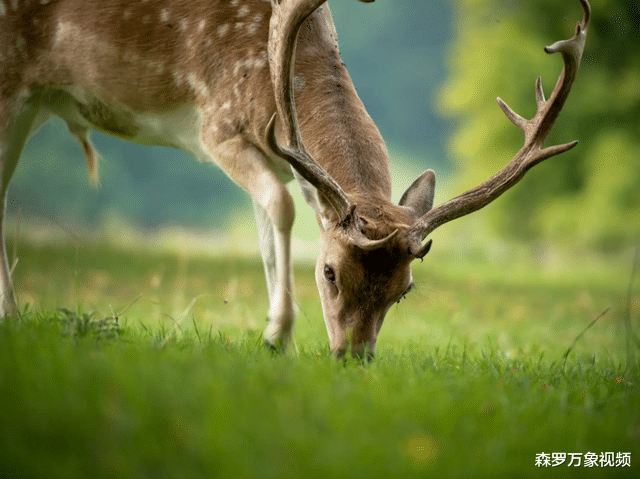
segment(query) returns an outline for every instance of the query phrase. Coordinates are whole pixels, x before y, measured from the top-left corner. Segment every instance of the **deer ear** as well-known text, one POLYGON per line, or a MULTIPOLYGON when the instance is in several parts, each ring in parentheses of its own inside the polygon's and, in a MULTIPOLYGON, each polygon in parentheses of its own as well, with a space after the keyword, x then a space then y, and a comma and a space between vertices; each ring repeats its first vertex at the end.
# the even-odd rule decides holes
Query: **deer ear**
POLYGON ((431 170, 427 170, 413 182, 411 186, 406 191, 400 200, 399 205, 409 208, 419 217, 423 216, 427 212, 432 209, 434 200, 435 180, 435 173, 431 170))
POLYGON ((323 227, 326 227, 330 221, 336 220, 337 216, 331 205, 317 189, 294 170, 293 169, 294 176, 299 187, 302 195, 307 204, 319 215, 322 220, 323 227))

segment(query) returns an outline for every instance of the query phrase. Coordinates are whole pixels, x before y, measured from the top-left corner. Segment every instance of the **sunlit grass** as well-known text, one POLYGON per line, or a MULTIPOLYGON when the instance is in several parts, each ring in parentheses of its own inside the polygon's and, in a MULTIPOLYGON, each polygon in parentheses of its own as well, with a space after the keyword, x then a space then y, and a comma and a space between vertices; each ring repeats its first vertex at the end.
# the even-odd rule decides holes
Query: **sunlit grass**
MULTIPOLYGON (((492 256, 470 249, 463 251, 439 248, 412 269, 417 289, 390 311, 379 339, 380 347, 402 347, 407 340, 417 340, 427 349, 450 343, 457 346, 493 344, 510 355, 525 353, 533 347, 542 347, 548 354, 563 351, 587 324, 606 309, 610 309, 584 339, 576 345, 576 351, 621 359, 622 321, 627 309, 637 318, 640 314, 640 293, 627 297, 631 256, 605 259, 597 256, 561 257, 564 265, 555 264, 550 268, 513 245, 505 250, 504 257, 492 256), (589 272, 596 267, 600 268, 595 275, 589 272)), ((51 311, 61 307, 106 316, 121 313, 130 328, 165 328, 178 333, 192 329, 194 321, 201 329, 213 329, 239 338, 248 330, 263 331, 268 307, 265 281, 259 256, 214 256, 166 251, 150 248, 145 252, 99 245, 33 247, 26 243, 18 249, 19 263, 14 274, 19 303, 41 312, 51 311)), ((327 343, 311 262, 301 261, 295 268, 295 285, 299 314, 296 330, 297 342, 327 343)))
POLYGON ((538 256, 510 246, 500 255, 442 248, 413 268, 417 290, 390 311, 380 336, 375 362, 365 365, 352 360, 345 364, 330 357, 311 264, 296 267, 296 290, 300 313, 296 328, 296 351, 275 355, 261 345, 268 297, 258 257, 217 257, 149 249, 143 252, 96 245, 43 247, 18 244, 15 280, 23 318, 0 325, 0 476, 7 477, 389 477, 567 477, 632 477, 630 469, 535 468, 537 452, 631 452, 634 468, 640 451, 640 396, 637 361, 626 354, 623 322, 629 303, 637 333, 638 293, 627 296, 630 270, 629 259, 593 257, 581 263, 561 256, 551 269, 538 256), (581 331, 607 308, 611 309, 573 345, 565 363, 563 355, 581 331), (595 264, 603 265, 597 278, 586 274, 595 264))

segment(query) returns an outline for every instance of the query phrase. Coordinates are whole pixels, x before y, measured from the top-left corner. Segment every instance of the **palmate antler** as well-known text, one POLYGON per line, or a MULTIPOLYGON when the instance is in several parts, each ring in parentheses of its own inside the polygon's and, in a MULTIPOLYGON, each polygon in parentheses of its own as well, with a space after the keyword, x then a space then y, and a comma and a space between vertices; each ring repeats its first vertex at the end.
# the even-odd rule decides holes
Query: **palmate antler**
POLYGON ((418 251, 421 247, 421 243, 430 233, 443 224, 478 210, 493 201, 523 178, 526 172, 532 167, 544 160, 573 148, 577 141, 561 145, 543 148, 544 143, 567 98, 577 74, 584 48, 591 12, 588 0, 580 0, 584 12, 582 22, 578 23, 573 37, 567 40, 557 42, 544 49, 548 53, 561 52, 565 66, 549 99, 545 100, 540 77, 536 80, 536 93, 537 113, 532 119, 527 120, 518 115, 498 97, 497 102, 506 115, 525 135, 524 145, 512 160, 498 173, 481 184, 425 213, 407 232, 413 245, 412 249, 418 251))

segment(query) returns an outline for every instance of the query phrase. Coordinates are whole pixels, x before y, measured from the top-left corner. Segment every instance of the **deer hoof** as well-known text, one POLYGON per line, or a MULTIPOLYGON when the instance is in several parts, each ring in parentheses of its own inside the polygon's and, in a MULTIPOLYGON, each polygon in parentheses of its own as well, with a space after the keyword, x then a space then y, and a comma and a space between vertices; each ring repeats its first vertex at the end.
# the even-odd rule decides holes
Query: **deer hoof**
POLYGON ((290 339, 292 331, 292 328, 283 327, 275 321, 268 319, 268 324, 264 331, 263 336, 265 345, 274 351, 281 352, 285 351, 290 339))

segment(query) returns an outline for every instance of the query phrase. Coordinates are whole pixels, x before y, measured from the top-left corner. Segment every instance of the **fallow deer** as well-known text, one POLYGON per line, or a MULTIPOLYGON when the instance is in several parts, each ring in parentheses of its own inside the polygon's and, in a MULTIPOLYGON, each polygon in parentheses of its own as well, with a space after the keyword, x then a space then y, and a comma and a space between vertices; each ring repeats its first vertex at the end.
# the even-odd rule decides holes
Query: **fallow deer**
MULTIPOLYGON (((428 169, 405 192, 398 205, 392 204, 389 159, 383 139, 363 106, 341 60, 331 13, 322 0, 0 0, 0 190, 3 214, 7 187, 27 138, 52 115, 62 117, 87 154, 90 172, 95 176, 96 154, 87 135, 92 128, 138 143, 171 146, 185 150, 200 161, 214 162, 253 197, 270 306, 264 340, 273 347, 284 348, 292 335, 295 314, 290 243, 295 208, 285 184, 295 177, 308 204, 317 212, 321 245, 316 267, 316 279, 332 352, 341 357, 349 347, 347 330, 352 330, 352 355, 371 358, 387 310, 412 288, 411 262, 426 255, 432 242, 422 243, 436 227, 484 207, 521 179, 528 169, 543 160, 574 147, 576 142, 546 148, 542 146, 566 99, 578 71, 590 16, 588 0, 580 0, 585 13, 572 38, 546 48, 547 53, 561 52, 565 65, 551 97, 546 101, 539 78, 536 86, 537 114, 527 121, 497 99, 508 118, 525 133, 524 146, 500 172, 480 185, 433 209, 435 174, 428 169)), ((2 235, 0 270, 1 316, 18 314, 2 235)))

